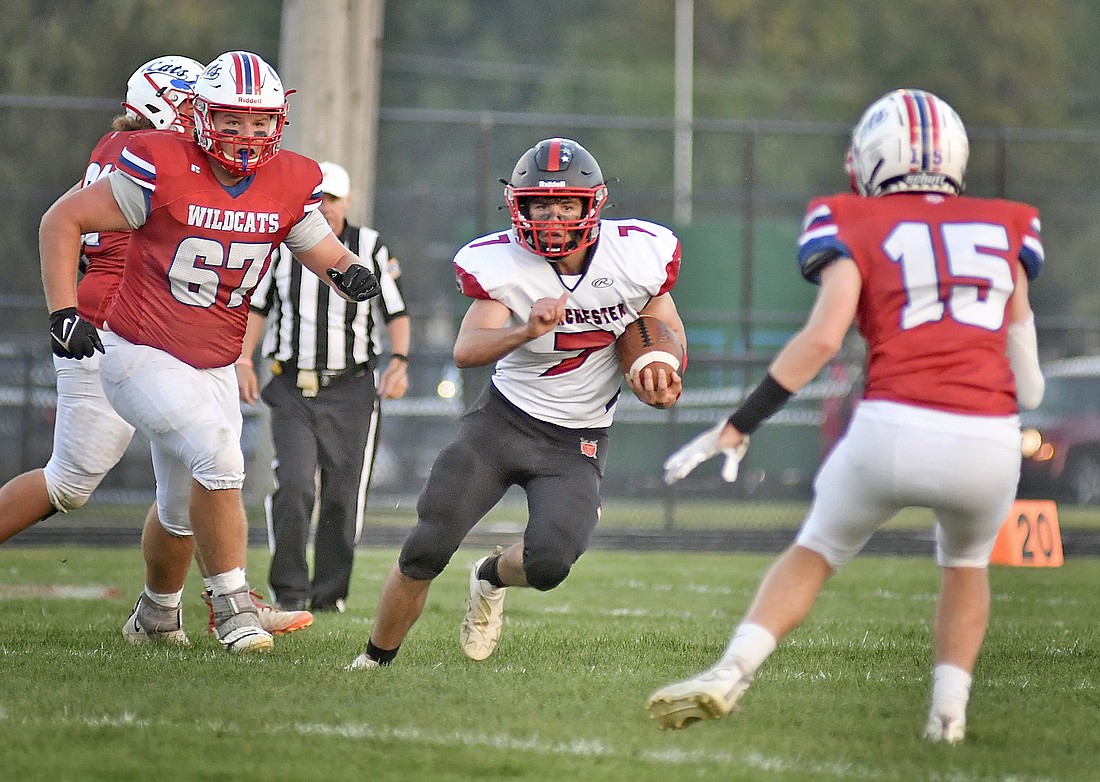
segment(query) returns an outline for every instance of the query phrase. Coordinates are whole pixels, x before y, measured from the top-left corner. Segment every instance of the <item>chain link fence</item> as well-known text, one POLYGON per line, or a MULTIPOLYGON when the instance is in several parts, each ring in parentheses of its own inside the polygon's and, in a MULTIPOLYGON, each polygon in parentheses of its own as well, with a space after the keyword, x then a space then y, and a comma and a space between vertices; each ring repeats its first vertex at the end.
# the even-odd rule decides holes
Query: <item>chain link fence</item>
MULTIPOLYGON (((499 185, 521 153, 542 138, 560 134, 578 139, 596 155, 612 184, 608 217, 638 216, 671 225, 684 243, 684 263, 675 296, 688 330, 691 358, 684 397, 672 411, 651 411, 626 394, 620 405, 605 488, 606 498, 653 508, 664 527, 680 524, 683 502, 713 500, 806 502, 814 469, 843 426, 860 386, 863 353, 858 339, 756 437, 738 484, 722 484, 715 465, 706 465, 672 491, 660 482, 659 464, 670 450, 729 411, 758 380, 775 351, 801 323, 815 292, 798 276, 794 246, 807 199, 848 186, 841 167, 849 128, 829 124, 698 120, 693 127, 694 166, 690 224, 674 222, 673 121, 653 118, 462 112, 382 108, 375 223, 400 260, 402 281, 413 315, 412 381, 408 398, 385 403, 371 509, 409 511, 438 451, 454 434, 457 415, 488 379, 486 370, 456 370, 450 358, 451 343, 467 303, 455 292, 450 262, 456 248, 478 234, 508 227, 499 185)), ((81 99, 31 99, 0 95, 0 124, 8 153, 0 167, 0 191, 8 250, 0 259, 7 288, 0 298, 0 481, 44 464, 52 447, 54 385, 37 264, 37 222, 50 203, 82 175, 87 153, 110 122, 116 103, 81 99), (46 153, 40 130, 64 137, 63 154, 46 153)), ((1100 135, 1073 131, 971 128, 970 194, 1029 201, 1041 209, 1048 266, 1032 289, 1044 358, 1100 353, 1100 290, 1092 283, 1100 236, 1094 217, 1100 210, 1100 135)), ((82 515, 139 520, 154 494, 147 444, 138 437, 82 515)), ((246 501, 254 518, 270 486, 269 424, 264 409, 245 409, 246 501)))

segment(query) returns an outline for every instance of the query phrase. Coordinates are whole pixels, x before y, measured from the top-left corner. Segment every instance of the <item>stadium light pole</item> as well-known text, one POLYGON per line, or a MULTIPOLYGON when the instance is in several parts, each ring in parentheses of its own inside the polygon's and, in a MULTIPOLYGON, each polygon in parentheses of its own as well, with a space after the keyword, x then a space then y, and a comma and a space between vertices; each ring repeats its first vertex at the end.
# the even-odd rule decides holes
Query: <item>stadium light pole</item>
POLYGON ((692 218, 693 112, 694 0, 676 0, 675 10, 674 93, 674 219, 678 225, 690 224, 692 218))

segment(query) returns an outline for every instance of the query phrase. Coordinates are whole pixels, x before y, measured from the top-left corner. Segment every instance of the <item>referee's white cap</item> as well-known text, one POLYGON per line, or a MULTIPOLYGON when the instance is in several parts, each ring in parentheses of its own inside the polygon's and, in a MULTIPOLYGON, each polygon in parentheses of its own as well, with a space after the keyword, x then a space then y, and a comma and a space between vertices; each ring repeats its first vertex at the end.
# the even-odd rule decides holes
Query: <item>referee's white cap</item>
POLYGON ((347 172, 342 166, 330 161, 324 161, 319 164, 323 177, 321 188, 323 192, 338 198, 347 198, 350 192, 350 178, 347 172))

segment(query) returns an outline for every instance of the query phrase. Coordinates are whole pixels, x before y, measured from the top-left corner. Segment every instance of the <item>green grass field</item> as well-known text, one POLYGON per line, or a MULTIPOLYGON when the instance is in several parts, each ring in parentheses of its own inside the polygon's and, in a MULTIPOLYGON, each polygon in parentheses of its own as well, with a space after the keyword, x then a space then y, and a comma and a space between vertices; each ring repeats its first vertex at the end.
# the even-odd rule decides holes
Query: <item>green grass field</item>
MULTIPOLYGON (((0 754, 5 779, 30 780, 548 780, 909 780, 1047 782, 1099 779, 1100 662, 1096 616, 1100 561, 1070 561, 1061 569, 993 568, 994 614, 972 695, 967 742, 952 748, 920 741, 929 688, 929 621, 938 584, 937 568, 925 558, 860 557, 830 582, 809 621, 766 663, 734 716, 676 733, 660 732, 644 711, 644 699, 655 687, 707 667, 716 658, 772 556, 591 551, 561 588, 545 594, 515 589, 507 597, 505 635, 496 654, 483 663, 468 662, 456 645, 465 597, 466 564, 481 552, 465 547, 433 588, 425 613, 391 669, 353 672, 342 670, 365 643, 383 575, 396 557, 392 549, 360 549, 348 614, 319 616, 313 627, 280 639, 271 656, 232 658, 205 633, 206 612, 194 576, 185 595, 185 625, 193 644, 185 650, 126 646, 119 631, 140 588, 140 553, 134 549, 0 548, 0 754), (59 597, 42 594, 48 586, 68 587, 59 597)), ((255 584, 266 575, 267 551, 252 549, 249 564, 255 584)))
MULTIPOLYGON (((672 527, 679 529, 725 529, 770 528, 795 529, 801 524, 809 505, 801 501, 706 500, 682 499, 676 505, 672 527)), ((664 501, 660 499, 609 498, 604 504, 601 527, 647 530, 666 527, 668 523, 664 501)), ((128 525, 139 530, 148 505, 98 503, 94 501, 77 513, 51 517, 39 527, 75 527, 84 528, 107 525, 128 525)), ((393 505, 375 501, 368 509, 368 526, 411 527, 415 522, 415 499, 393 505)), ((481 527, 497 525, 522 525, 526 519, 525 501, 520 493, 509 496, 486 515, 481 527)), ((1100 507, 1060 505, 1058 511, 1061 528, 1100 531, 1100 507)), ((902 511, 887 525, 886 529, 931 529, 934 519, 927 509, 911 508, 902 511)), ((255 506, 248 509, 250 525, 263 528, 266 523, 263 507, 255 506)))

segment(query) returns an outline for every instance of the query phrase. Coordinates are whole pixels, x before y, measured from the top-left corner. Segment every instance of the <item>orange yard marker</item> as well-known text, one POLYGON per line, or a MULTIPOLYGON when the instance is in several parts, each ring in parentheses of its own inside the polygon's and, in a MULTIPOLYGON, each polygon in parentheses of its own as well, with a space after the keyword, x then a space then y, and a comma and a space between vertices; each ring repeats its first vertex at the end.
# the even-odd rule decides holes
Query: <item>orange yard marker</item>
POLYGON ((1017 500, 1013 504, 1009 514, 998 533, 990 560, 991 564, 1031 567, 1060 567, 1064 564, 1062 541, 1058 522, 1056 502, 1049 500, 1017 500))

